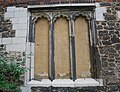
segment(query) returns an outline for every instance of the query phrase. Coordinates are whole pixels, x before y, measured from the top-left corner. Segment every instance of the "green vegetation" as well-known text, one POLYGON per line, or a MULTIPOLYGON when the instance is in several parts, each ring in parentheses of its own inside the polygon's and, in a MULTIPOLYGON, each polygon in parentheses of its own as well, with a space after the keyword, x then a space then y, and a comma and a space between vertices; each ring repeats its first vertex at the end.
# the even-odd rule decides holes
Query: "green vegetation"
POLYGON ((20 90, 20 86, 22 82, 21 79, 21 75, 27 70, 23 67, 22 66, 24 63, 25 62, 17 63, 17 61, 8 61, 4 59, 0 58, 0 90, 4 92, 22 92, 20 90))

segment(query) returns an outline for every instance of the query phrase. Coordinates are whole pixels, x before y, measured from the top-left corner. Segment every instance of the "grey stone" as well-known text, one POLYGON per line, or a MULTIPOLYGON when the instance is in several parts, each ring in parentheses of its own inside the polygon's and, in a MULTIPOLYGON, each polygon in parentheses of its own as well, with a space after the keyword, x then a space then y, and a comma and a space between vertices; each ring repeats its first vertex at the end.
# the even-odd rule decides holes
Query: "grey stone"
POLYGON ((100 5, 103 6, 111 6, 111 3, 107 2, 101 2, 100 5))
POLYGON ((116 44, 115 47, 116 50, 120 50, 120 44, 116 44))
POLYGON ((110 47, 105 46, 107 47, 101 47, 100 49, 100 53, 103 54, 110 55, 111 54, 115 54, 116 52, 116 51, 113 47, 109 46, 110 47))
POLYGON ((114 92, 119 90, 119 87, 116 85, 110 85, 109 87, 109 91, 113 92, 114 90, 114 92))
POLYGON ((109 20, 107 21, 112 20, 116 20, 116 15, 112 14, 109 15, 105 13, 104 12, 105 20, 109 20))
POLYGON ((103 40, 110 40, 110 39, 109 35, 105 35, 107 36, 103 36, 103 40))
POLYGON ((113 63, 109 63, 110 68, 111 67, 115 67, 115 64, 113 63))
POLYGON ((110 63, 111 62, 114 61, 114 55, 115 54, 110 54, 109 57, 111 59, 108 59, 110 63), (113 60, 111 60, 112 58, 113 60))
POLYGON ((4 10, 3 7, 0 6, 0 14, 2 12, 3 14, 4 10))
MULTIPOLYGON (((108 62, 114 62, 116 60, 114 59, 110 59, 112 58, 108 59, 108 62)), ((115 55, 110 55, 113 56, 115 55)))
POLYGON ((102 25, 98 25, 97 28, 98 29, 103 29, 103 26, 102 25))
POLYGON ((32 88, 32 92, 97 92, 98 87, 82 87, 76 88, 62 87, 32 87, 31 90, 32 88))
POLYGON ((108 67, 108 62, 102 62, 102 67, 108 67))
POLYGON ((116 35, 112 35, 114 36, 111 38, 112 43, 119 43, 120 41, 119 37, 116 36, 116 35))
POLYGON ((119 5, 118 7, 115 7, 115 10, 120 11, 120 7, 119 8, 120 5, 120 4, 116 4, 119 5))
POLYGON ((109 41, 102 41, 103 45, 111 45, 112 44, 111 41, 107 40, 109 41))
POLYGON ((108 35, 108 31, 99 31, 99 36, 104 36, 108 35))

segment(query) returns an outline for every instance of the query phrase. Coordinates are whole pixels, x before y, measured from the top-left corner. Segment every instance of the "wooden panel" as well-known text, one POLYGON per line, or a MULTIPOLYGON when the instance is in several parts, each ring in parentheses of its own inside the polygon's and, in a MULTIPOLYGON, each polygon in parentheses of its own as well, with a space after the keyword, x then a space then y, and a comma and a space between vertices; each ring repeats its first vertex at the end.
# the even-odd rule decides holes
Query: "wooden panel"
POLYGON ((46 18, 42 18, 38 20, 35 27, 36 31, 35 29, 35 78, 37 78, 38 73, 41 77, 42 78, 48 78, 48 71, 49 57, 49 23, 47 19, 46 18))
POLYGON ((55 61, 55 78, 65 78, 63 79, 71 77, 70 76, 70 61, 69 57, 70 59, 69 50, 69 31, 68 22, 66 18, 61 17, 57 19, 54 26, 56 27, 54 27, 55 33, 54 32, 55 40, 55 52, 54 50, 55 55, 54 59, 55 61))
POLYGON ((90 77, 91 77, 90 68, 90 61, 89 50, 89 46, 88 33, 88 29, 87 20, 86 22, 85 18, 81 17, 77 17, 79 18, 76 18, 75 23, 75 44, 76 58, 76 70, 77 78, 90 77))

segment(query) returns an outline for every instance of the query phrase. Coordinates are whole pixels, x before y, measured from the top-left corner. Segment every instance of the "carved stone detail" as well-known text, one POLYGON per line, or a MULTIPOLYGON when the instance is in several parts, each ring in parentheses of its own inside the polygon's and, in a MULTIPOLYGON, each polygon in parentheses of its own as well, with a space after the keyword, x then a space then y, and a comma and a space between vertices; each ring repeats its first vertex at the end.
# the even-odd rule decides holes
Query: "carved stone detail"
POLYGON ((81 15, 85 17, 87 17, 85 18, 89 20, 91 17, 91 11, 77 11, 79 12, 75 12, 73 15, 73 19, 74 19, 79 16, 81 15))
POLYGON ((36 13, 32 13, 32 19, 35 23, 36 22, 38 18, 45 17, 50 21, 52 20, 53 22, 56 21, 57 18, 61 16, 64 17, 66 17, 68 21, 69 20, 74 19, 79 16, 81 15, 85 17, 87 18, 85 19, 89 19, 88 20, 92 18, 91 13, 92 15, 91 11, 64 11, 66 12, 62 11, 64 12, 44 12, 40 13, 42 12, 36 13))
POLYGON ((55 14, 54 12, 53 18, 53 22, 56 21, 57 18, 62 16, 63 17, 67 18, 67 20, 70 20, 69 14, 68 13, 64 13, 56 12, 55 14))
POLYGON ((32 19, 35 23, 39 18, 44 17, 48 19, 50 22, 50 16, 46 13, 33 13, 32 15, 32 19))

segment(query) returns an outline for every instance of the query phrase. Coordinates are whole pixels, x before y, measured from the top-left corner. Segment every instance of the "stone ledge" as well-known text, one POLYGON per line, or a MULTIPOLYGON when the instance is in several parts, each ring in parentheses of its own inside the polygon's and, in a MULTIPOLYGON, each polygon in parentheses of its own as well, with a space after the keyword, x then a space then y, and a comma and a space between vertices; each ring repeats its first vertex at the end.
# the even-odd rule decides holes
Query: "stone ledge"
POLYGON ((56 79, 52 81, 51 81, 48 79, 42 79, 41 81, 33 80, 29 82, 28 82, 27 86, 32 86, 30 87, 35 86, 48 87, 52 86, 53 87, 81 87, 96 86, 102 86, 101 83, 102 85, 102 81, 96 81, 95 79, 89 78, 80 78, 82 79, 78 79, 74 81, 70 79, 56 79))

